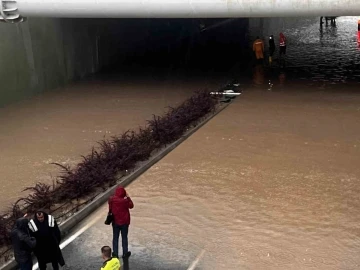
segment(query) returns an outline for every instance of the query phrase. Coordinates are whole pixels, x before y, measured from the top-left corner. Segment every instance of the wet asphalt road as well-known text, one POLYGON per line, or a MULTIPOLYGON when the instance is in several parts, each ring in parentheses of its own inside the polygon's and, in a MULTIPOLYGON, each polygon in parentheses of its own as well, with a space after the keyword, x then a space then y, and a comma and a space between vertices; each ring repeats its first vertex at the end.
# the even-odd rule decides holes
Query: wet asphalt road
MULTIPOLYGON (((129 231, 129 249, 132 253, 130 258, 122 262, 122 269, 143 270, 186 270, 205 269, 204 262, 211 263, 211 258, 207 257, 200 248, 174 235, 157 235, 131 224, 129 231)), ((91 215, 74 229, 74 233, 80 230, 85 230, 82 234, 78 236, 65 247, 63 249, 63 254, 67 265, 71 270, 90 269, 99 269, 102 265, 102 261, 100 249, 104 245, 112 246, 112 230, 111 226, 104 225, 104 221, 107 211, 107 205, 103 205, 101 208, 91 215)), ((66 242, 70 238, 75 236, 71 235, 63 240, 66 242)), ((121 237, 119 240, 120 248, 119 253, 121 253, 121 237)), ((49 263, 48 269, 52 269, 49 263)))

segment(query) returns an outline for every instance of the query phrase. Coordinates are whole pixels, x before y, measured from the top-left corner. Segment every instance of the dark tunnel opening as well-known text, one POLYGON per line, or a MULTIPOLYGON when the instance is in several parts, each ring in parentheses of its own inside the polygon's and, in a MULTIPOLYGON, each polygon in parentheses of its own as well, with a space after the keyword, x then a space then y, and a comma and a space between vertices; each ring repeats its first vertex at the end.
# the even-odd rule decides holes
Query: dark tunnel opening
POLYGON ((303 18, 299 19, 289 18, 189 19, 139 19, 99 20, 97 26, 99 33, 99 52, 112 50, 110 61, 103 65, 102 74, 116 72, 120 70, 138 74, 158 70, 171 74, 179 73, 193 75, 200 74, 209 76, 224 75, 228 77, 239 76, 245 81, 251 81, 260 68, 264 78, 259 84, 266 84, 266 80, 273 80, 286 73, 286 78, 296 81, 309 81, 319 85, 329 82, 329 85, 358 82, 360 62, 359 49, 356 42, 356 20, 352 17, 338 18, 338 25, 319 25, 319 18, 303 18), (262 67, 258 68, 252 49, 252 43, 258 35, 265 43, 264 59, 262 67), (286 58, 286 68, 279 63, 279 32, 284 32, 287 38, 288 46, 286 58), (273 64, 270 68, 268 61, 269 51, 268 39, 270 35, 275 35, 276 48, 273 64))
POLYGON ((248 27, 248 19, 238 19, 230 21, 226 19, 201 19, 126 19, 113 22, 105 34, 101 36, 102 41, 100 46, 107 46, 107 42, 110 41, 116 49, 114 53, 113 61, 106 67, 106 71, 125 68, 126 69, 133 66, 139 68, 162 68, 172 70, 213 71, 228 71, 230 67, 236 65, 240 59, 245 62, 250 60, 247 31, 248 27))
POLYGON ((318 17, 308 18, 279 18, 195 19, 69 19, 31 18, 25 23, 18 26, 1 24, 1 28, 6 39, 1 52, 3 66, 1 70, 0 77, 7 87, 0 89, 2 97, 1 106, 65 85, 72 81, 77 81, 95 74, 114 77, 125 73, 134 77, 139 75, 146 76, 155 75, 162 79, 169 76, 211 77, 216 76, 223 77, 224 81, 237 77, 243 81, 267 88, 268 81, 278 81, 280 85, 284 80, 277 79, 286 77, 286 83, 299 82, 321 87, 325 85, 330 88, 347 83, 358 83, 360 76, 360 48, 358 44, 358 17, 338 17, 335 24, 320 24, 318 17), (264 41, 265 47, 263 65, 256 65, 252 44, 258 35, 264 41), (286 68, 279 61, 279 35, 280 31, 286 35, 288 45, 285 60, 286 68), (268 61, 269 53, 268 38, 274 34, 276 47, 271 68, 268 61), (16 80, 21 77, 21 81, 16 80))

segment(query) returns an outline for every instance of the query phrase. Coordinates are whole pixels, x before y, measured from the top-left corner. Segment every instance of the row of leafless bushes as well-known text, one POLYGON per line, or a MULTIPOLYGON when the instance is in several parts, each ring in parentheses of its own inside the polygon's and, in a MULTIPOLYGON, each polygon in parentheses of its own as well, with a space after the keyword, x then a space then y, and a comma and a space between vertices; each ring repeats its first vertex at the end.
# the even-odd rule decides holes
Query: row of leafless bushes
POLYGON ((133 169, 138 162, 147 160, 155 150, 159 149, 179 139, 186 131, 190 127, 198 122, 206 115, 214 111, 217 103, 217 98, 212 97, 207 91, 202 91, 195 94, 176 108, 170 108, 163 117, 153 116, 153 120, 149 120, 147 126, 136 131, 128 131, 118 137, 113 137, 109 140, 101 140, 97 148, 93 148, 90 154, 86 156, 82 156, 82 161, 73 168, 56 163, 53 163, 61 168, 61 174, 57 178, 55 183, 52 186, 44 183, 39 183, 32 187, 25 189, 31 192, 28 196, 20 199, 14 204, 11 211, 0 217, 0 248, 5 249, 11 246, 9 235, 16 219, 21 216, 26 212, 31 213, 39 209, 51 209, 58 208, 68 201, 75 200, 80 200, 92 194, 100 188, 105 189, 115 184, 118 176, 120 174, 133 169))

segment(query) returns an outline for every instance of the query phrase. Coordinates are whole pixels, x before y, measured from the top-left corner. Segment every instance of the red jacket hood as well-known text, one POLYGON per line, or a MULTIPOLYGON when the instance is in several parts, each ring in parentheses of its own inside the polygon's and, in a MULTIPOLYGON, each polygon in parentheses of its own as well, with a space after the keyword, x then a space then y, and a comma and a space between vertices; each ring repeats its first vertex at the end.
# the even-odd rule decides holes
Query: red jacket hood
POLYGON ((283 33, 280 33, 280 38, 285 38, 285 37, 283 33))
POLYGON ((115 196, 120 198, 124 198, 126 196, 126 192, 124 188, 122 187, 118 187, 115 192, 115 196))
POLYGON ((113 223, 119 225, 130 224, 130 213, 129 209, 133 209, 134 205, 130 197, 124 198, 126 196, 126 192, 124 188, 122 187, 118 187, 117 189, 116 187, 115 195, 111 197, 110 198, 108 202, 109 204, 109 211, 111 211, 114 217, 114 219, 113 223))

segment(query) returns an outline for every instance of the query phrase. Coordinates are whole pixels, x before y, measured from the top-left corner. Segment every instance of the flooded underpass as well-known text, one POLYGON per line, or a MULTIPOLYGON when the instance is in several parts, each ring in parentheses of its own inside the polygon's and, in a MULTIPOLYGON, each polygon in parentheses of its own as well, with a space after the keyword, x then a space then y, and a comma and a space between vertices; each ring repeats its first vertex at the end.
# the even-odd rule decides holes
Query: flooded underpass
MULTIPOLYGON (((127 188, 135 204, 129 238, 132 255, 127 269, 359 269, 360 234, 359 195, 360 120, 359 69, 360 54, 356 42, 356 18, 337 18, 337 27, 323 25, 322 39, 318 18, 299 20, 283 19, 249 20, 248 31, 241 32, 246 39, 238 46, 242 51, 258 34, 264 38, 282 31, 288 36, 287 67, 255 65, 243 52, 235 52, 235 46, 222 56, 232 58, 214 67, 208 61, 204 72, 190 66, 158 76, 143 75, 124 79, 104 77, 73 85, 70 90, 37 97, 22 104, 4 107, 1 122, 1 148, 6 150, 1 161, 1 173, 19 184, 19 189, 12 193, 3 189, 3 202, 11 201, 23 187, 39 180, 50 181, 49 174, 56 172, 48 167, 48 162, 73 162, 106 134, 113 135, 142 124, 154 113, 162 113, 166 105, 176 105, 200 87, 215 90, 230 79, 237 79, 242 84, 243 94, 212 120, 127 188), (24 142, 13 147, 8 147, 13 141, 24 142), (39 134, 36 140, 27 134, 39 134), (4 194, 11 194, 9 200, 4 194)), ((64 255, 71 269, 98 269, 101 265, 99 250, 102 245, 111 245, 111 228, 102 224, 107 211, 105 204, 100 210, 87 218, 82 225, 94 224, 64 248, 64 255)), ((205 54, 200 53, 206 42, 193 49, 194 56, 189 58, 189 65, 205 60, 211 49, 224 48, 226 35, 221 37, 221 47, 214 36, 208 35, 208 47, 205 54)), ((214 34, 234 25, 230 23, 214 29, 214 34)), ((196 44, 199 37, 195 35, 192 42, 196 44)))
MULTIPOLYGON (((175 150, 129 186, 128 191, 135 203, 130 228, 130 248, 133 253, 129 261, 129 269, 358 269, 360 264, 357 254, 360 248, 359 233, 359 180, 360 170, 358 166, 359 152, 359 96, 352 94, 346 94, 339 98, 338 94, 280 93, 254 91, 245 94, 175 150), (197 267, 191 268, 195 261, 197 267)), ((111 243, 111 229, 102 223, 108 206, 104 205, 100 210, 85 221, 84 226, 97 219, 93 226, 64 250, 73 269, 80 269, 84 264, 91 270, 98 260, 98 245, 111 243)))
POLYGON ((135 129, 146 124, 146 120, 150 120, 153 114, 162 115, 168 106, 177 106, 195 91, 210 84, 218 85, 217 78, 206 82, 202 79, 170 78, 164 80, 147 76, 140 77, 128 75, 118 74, 114 75, 101 76, 74 84, 57 92, 48 93, 1 109, 0 126, 0 147, 2 151, 0 158, 0 169, 2 177, 0 196, 1 210, 4 210, 20 197, 27 195, 22 190, 39 182, 51 183, 56 180, 59 170, 53 163, 68 164, 73 166, 81 160, 81 155, 88 154, 93 146, 97 146, 97 142, 105 138, 109 139, 130 129, 135 129))
POLYGON ((358 134, 359 114, 357 102, 350 104, 348 100, 340 100, 335 96, 303 95, 300 99, 298 95, 249 93, 238 100, 147 173, 130 186, 129 191, 138 203, 134 211, 134 226, 140 227, 151 235, 168 235, 181 237, 206 251, 208 259, 204 259, 204 269, 358 269, 360 262, 357 255, 359 251, 359 226, 360 216, 356 213, 359 206, 359 139, 358 134), (255 98, 258 104, 253 104, 255 98))

